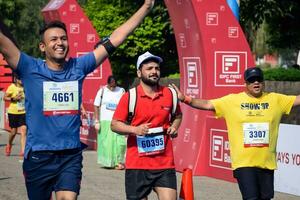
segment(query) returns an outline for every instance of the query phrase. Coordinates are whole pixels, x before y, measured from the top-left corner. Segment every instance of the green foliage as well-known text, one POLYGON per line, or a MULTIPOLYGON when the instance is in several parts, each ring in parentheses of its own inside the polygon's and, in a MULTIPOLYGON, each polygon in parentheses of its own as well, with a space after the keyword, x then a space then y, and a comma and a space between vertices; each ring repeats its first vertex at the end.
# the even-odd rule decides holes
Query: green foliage
POLYGON ((268 26, 267 30, 270 36, 267 42, 273 49, 289 49, 300 50, 300 22, 299 24, 300 18, 300 1, 288 0, 282 0, 277 2, 281 12, 272 14, 272 17, 266 19, 268 26))
POLYGON ((278 81, 300 81, 300 70, 298 69, 290 68, 286 69, 282 68, 274 68, 270 69, 264 70, 264 74, 265 80, 278 81))
MULTIPOLYGON (((172 30, 167 10, 162 1, 156 4, 151 13, 145 18, 143 22, 127 39, 116 51, 113 55, 110 56, 110 60, 113 72, 116 77, 121 80, 124 87, 128 86, 133 81, 136 74, 136 69, 135 65, 138 56, 146 51, 149 51, 164 58, 164 67, 162 67, 162 76, 179 71, 178 67, 167 67, 170 66, 178 66, 177 59, 174 59, 177 55, 175 40, 172 30)), ((85 12, 92 22, 101 38, 110 35, 114 30, 128 19, 138 8, 141 5, 132 0, 124 1, 109 1, 101 0, 103 1, 90 0, 84 7, 85 12)))
POLYGON ((265 41, 266 42, 270 52, 275 51, 279 52, 283 49, 291 49, 295 51, 300 49, 300 1, 290 0, 240 0, 240 14, 241 18, 240 23, 243 28, 247 38, 253 48, 253 44, 256 40, 259 28, 264 24, 263 30, 266 34, 265 41))
POLYGON ((16 26, 16 22, 20 20, 21 16, 21 11, 25 5, 25 4, 23 1, 19 0, 0 0, 0 11, 1 9, 0 16, 1 18, 7 26, 11 29, 15 28, 16 26))
POLYGON ((171 74, 166 77, 173 79, 172 78, 176 79, 174 78, 180 78, 180 73, 173 73, 175 74, 171 74))
POLYGON ((38 34, 40 27, 42 23, 41 9, 48 3, 48 0, 0 0, 0 5, 1 11, 0 15, 1 19, 4 19, 4 23, 8 26, 15 38, 21 50, 31 55, 36 56, 41 56, 38 47, 39 39, 38 34))
MULTIPOLYGON (((280 52, 280 56, 285 60, 293 60, 295 56, 295 52, 300 49, 300 1, 290 0, 240 0, 240 22, 248 40, 252 45, 252 50, 262 56, 267 52, 271 51, 280 52)), ((114 74, 121 80, 124 86, 128 86, 136 75, 136 70, 135 65, 138 55, 148 50, 149 51, 160 56, 164 59, 164 66, 162 66, 162 78, 167 76, 174 77, 179 76, 178 71, 179 71, 175 38, 169 18, 168 13, 163 1, 156 1, 154 9, 134 33, 117 50, 110 58, 114 74)), ((38 48, 39 38, 38 32, 42 22, 41 10, 50 0, 0 0, 0 17, 10 29, 15 37, 21 49, 31 55, 37 56, 41 56, 38 48)), ((141 0, 78 0, 78 2, 84 9, 100 36, 107 36, 116 28, 130 17, 141 5, 145 1, 141 0)), ((273 80, 280 80, 285 77, 291 77, 291 80, 298 80, 298 71, 293 71, 281 69, 271 69, 275 71, 273 75, 268 75, 268 69, 266 76, 273 80), (282 75, 275 75, 280 73, 285 73, 282 75)), ((292 65, 287 62, 283 64, 292 65)))

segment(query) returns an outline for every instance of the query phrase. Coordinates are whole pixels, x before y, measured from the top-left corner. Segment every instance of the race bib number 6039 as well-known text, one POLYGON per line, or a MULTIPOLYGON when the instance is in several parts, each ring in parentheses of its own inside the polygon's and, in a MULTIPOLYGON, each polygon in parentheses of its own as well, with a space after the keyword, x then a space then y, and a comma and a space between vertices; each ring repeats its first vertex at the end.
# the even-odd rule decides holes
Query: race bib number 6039
POLYGON ((146 136, 137 136, 137 144, 139 156, 150 155, 158 154, 163 153, 165 148, 164 135, 148 135, 146 136))

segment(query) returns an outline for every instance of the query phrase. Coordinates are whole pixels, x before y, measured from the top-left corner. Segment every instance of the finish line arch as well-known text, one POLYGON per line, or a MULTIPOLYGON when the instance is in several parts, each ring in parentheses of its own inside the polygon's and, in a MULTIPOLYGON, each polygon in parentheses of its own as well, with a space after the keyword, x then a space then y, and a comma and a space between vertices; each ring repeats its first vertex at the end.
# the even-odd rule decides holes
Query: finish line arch
MULTIPOLYGON (((219 97, 229 93, 242 91, 244 85, 243 74, 244 70, 249 66, 254 66, 254 61, 246 39, 239 24, 231 10, 228 6, 226 0, 165 0, 174 30, 177 46, 180 69, 180 81, 181 89, 185 94, 198 98, 210 99, 219 97)), ((182 105, 183 116, 183 121, 179 131, 179 136, 174 142, 174 152, 177 171, 181 171, 185 168, 190 167, 193 171, 194 175, 199 175, 210 176, 226 180, 233 181, 231 169, 230 158, 229 145, 226 126, 224 120, 215 118, 212 112, 193 109, 185 105, 182 105)))
MULTIPOLYGON (((228 6, 226 0, 164 0, 169 13, 175 34, 180 68, 180 85, 185 94, 195 97, 208 99, 216 98, 229 93, 242 91, 243 86, 243 72, 249 65, 253 67, 254 63, 250 49, 238 22, 228 6)), ((186 105, 182 105, 184 117, 179 136, 174 142, 174 148, 176 167, 180 171, 188 167, 193 170, 194 175, 205 175, 232 181, 232 175, 230 167, 230 154, 226 126, 223 120, 216 120, 211 112, 192 109, 186 105)), ((69 56, 76 57, 91 50, 99 37, 92 25, 81 9, 76 0, 51 0, 42 11, 45 21, 58 19, 66 23, 69 34, 70 48, 69 56)), ((112 73, 109 61, 107 60, 85 80, 84 87, 83 102, 88 111, 88 119, 83 119, 83 127, 81 131, 81 139, 96 149, 96 135, 95 130, 91 125, 94 97, 100 85, 104 85, 108 76, 112 73)))

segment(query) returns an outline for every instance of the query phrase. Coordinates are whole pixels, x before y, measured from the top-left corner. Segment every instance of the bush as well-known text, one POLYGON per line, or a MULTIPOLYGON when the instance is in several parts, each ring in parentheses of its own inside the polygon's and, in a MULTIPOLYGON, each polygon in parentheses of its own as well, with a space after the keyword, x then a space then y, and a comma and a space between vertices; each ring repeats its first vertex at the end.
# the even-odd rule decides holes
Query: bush
MULTIPOLYGON (((289 68, 287 69, 279 67, 278 68, 274 68, 262 67, 264 74, 265 80, 278 81, 300 81, 300 70, 295 68, 289 68)), ((166 78, 180 78, 180 74, 178 73, 174 73, 176 74, 171 74, 166 78)))
POLYGON ((300 81, 300 70, 292 68, 285 69, 283 68, 272 68, 274 69, 270 69, 264 70, 264 74, 265 80, 278 81, 300 81))
POLYGON ((178 78, 179 80, 180 76, 180 73, 173 73, 175 74, 171 74, 167 77, 170 78, 178 78))

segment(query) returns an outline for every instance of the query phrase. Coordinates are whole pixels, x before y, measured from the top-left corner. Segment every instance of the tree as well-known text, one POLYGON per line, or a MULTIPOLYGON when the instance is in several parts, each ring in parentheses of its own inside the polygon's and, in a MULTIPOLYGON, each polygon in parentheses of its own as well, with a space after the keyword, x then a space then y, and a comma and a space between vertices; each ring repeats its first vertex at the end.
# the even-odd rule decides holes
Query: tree
POLYGON ((267 48, 269 52, 277 52, 283 54, 287 49, 292 52, 297 52, 300 48, 300 1, 292 0, 241 0, 240 5, 241 25, 243 28, 247 38, 253 49, 254 45, 256 41, 257 34, 259 29, 264 29, 260 32, 265 33, 265 41, 267 48))
MULTIPOLYGON (((120 46, 110 58, 113 72, 116 77, 122 81, 122 85, 126 87, 133 81, 136 74, 136 68, 135 64, 137 59, 137 56, 146 51, 150 51, 154 54, 161 55, 164 59, 164 65, 169 67, 162 68, 162 76, 172 73, 178 72, 177 54, 175 40, 168 14, 163 2, 159 2, 155 6, 153 10, 140 26, 136 29, 134 33, 128 37, 124 44, 120 46)), ((101 37, 109 36, 113 30, 127 20, 140 5, 142 3, 133 0, 123 1, 120 0, 110 1, 101 0, 103 1, 90 0, 84 7, 85 12, 92 22, 98 33, 101 37)))
POLYGON ((40 52, 37 47, 39 43, 39 30, 43 21, 40 10, 47 4, 48 0, 33 0, 35 1, 27 0, 0 0, 0 5, 1 11, 0 16, 4 21, 11 31, 15 38, 20 49, 25 52, 31 55, 37 56, 41 56, 40 52))
POLYGON ((0 7, 1 13, 0 11, 0 16, 3 21, 7 26, 10 30, 12 30, 14 36, 15 29, 16 27, 16 22, 20 20, 21 16, 21 12, 24 6, 25 6, 24 2, 23 2, 19 0, 13 1, 14 0, 9 0, 3 1, 5 0, 0 0, 0 7))

